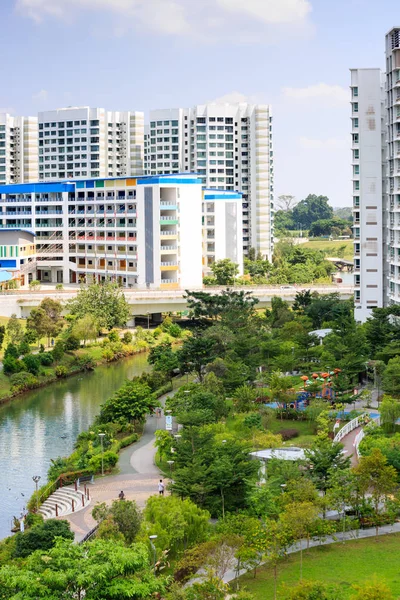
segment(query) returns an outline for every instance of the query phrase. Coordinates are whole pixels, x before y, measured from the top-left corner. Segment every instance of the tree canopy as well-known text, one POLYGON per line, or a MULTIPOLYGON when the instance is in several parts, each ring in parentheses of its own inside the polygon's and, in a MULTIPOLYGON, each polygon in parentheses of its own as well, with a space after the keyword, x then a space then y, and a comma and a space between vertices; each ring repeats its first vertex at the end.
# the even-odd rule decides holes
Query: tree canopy
POLYGON ((83 286, 78 293, 76 297, 67 303, 67 311, 78 319, 81 319, 87 315, 92 315, 99 326, 110 330, 116 327, 123 327, 131 317, 131 312, 122 289, 116 284, 109 282, 100 284, 96 283, 87 287, 83 286))

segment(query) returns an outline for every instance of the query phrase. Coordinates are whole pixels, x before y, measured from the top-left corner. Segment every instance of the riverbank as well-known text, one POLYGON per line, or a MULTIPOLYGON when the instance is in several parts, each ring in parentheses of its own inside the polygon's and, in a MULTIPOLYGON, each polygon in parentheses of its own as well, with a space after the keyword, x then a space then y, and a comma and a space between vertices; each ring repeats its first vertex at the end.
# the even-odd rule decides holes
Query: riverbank
MULTIPOLYGON (((109 341, 106 336, 101 342, 79 347, 74 350, 64 351, 58 359, 54 359, 54 348, 44 352, 38 352, 31 354, 40 360, 44 356, 49 357, 45 364, 40 364, 39 372, 34 375, 26 372, 26 380, 14 384, 13 377, 4 373, 4 368, 0 368, 0 405, 6 404, 15 398, 21 396, 35 389, 41 389, 60 380, 96 369, 100 366, 117 362, 126 358, 136 356, 147 352, 153 347, 168 341, 174 346, 180 345, 181 339, 175 339, 160 330, 153 331, 142 331, 140 336, 128 343, 124 343, 124 338, 120 338, 116 341, 109 341)), ((182 331, 182 338, 186 335, 186 331, 182 331)), ((15 376, 20 375, 16 371, 15 376)))

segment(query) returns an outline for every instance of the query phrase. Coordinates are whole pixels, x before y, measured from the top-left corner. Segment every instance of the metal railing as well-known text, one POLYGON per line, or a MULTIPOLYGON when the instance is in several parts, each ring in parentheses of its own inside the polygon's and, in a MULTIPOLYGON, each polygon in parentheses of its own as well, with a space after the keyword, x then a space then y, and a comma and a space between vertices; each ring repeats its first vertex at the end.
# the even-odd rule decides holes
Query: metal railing
POLYGON ((364 413, 344 425, 338 432, 335 437, 333 441, 335 442, 339 442, 347 435, 352 431, 360 426, 360 425, 365 423, 365 418, 368 417, 369 419, 369 413, 364 413))
POLYGON ((366 435, 365 430, 373 424, 380 425, 380 416, 377 416, 372 419, 357 435, 354 441, 354 447, 356 451, 357 457, 359 459, 361 455, 359 448, 360 444, 366 435))

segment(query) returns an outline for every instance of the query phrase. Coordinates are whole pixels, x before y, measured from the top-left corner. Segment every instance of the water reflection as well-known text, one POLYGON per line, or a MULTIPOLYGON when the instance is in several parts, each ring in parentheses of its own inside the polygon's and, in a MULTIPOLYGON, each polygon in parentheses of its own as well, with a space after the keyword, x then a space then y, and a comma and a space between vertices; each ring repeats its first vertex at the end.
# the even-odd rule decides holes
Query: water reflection
POLYGON ((31 392, 0 408, 0 538, 9 535, 13 515, 19 516, 27 500, 34 490, 33 475, 41 475, 40 484, 44 483, 51 458, 70 454, 78 434, 92 423, 102 403, 121 386, 125 379, 139 374, 148 369, 146 355, 142 354, 114 364, 100 367, 93 372, 85 375, 80 375, 53 384, 49 387, 31 392))

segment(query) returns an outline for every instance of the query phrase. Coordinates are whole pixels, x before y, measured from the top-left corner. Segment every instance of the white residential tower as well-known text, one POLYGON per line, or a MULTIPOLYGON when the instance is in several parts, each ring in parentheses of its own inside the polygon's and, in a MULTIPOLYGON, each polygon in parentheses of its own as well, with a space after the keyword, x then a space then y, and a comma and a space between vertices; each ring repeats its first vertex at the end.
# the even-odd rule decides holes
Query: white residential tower
POLYGON ((0 113, 0 185, 4 184, 19 183, 37 181, 38 177, 38 123, 36 117, 32 117, 14 116, 7 113, 0 113))

